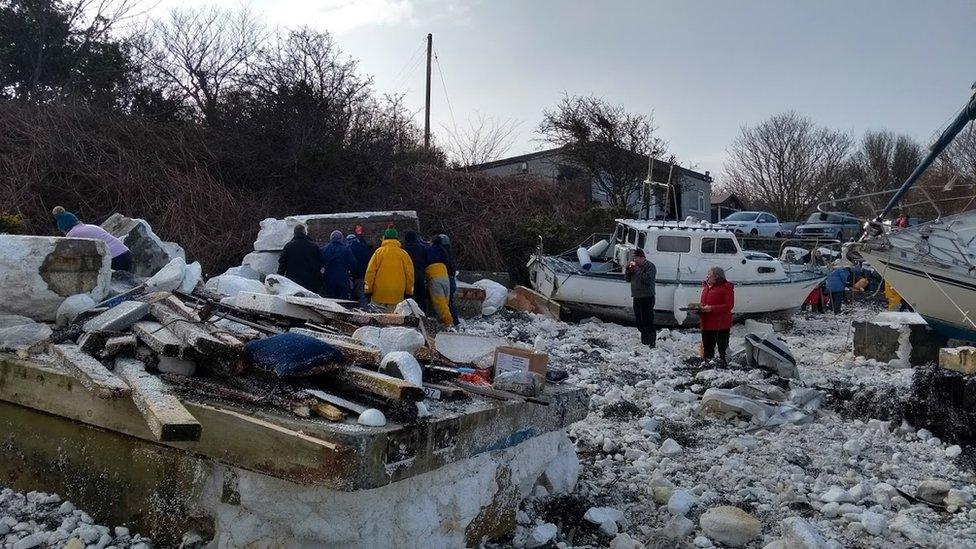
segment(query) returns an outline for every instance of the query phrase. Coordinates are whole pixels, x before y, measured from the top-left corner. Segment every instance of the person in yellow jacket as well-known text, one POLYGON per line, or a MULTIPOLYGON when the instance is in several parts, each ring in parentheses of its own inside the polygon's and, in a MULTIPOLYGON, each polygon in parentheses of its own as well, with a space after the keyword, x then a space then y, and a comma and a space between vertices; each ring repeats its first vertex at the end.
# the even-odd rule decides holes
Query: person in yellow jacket
POLYGON ((427 248, 427 266, 425 271, 431 304, 441 323, 447 326, 453 326, 454 320, 450 308, 450 281, 445 250, 438 242, 427 248))
POLYGON ((377 305, 387 310, 391 310, 406 297, 412 296, 414 285, 414 268, 411 258, 401 247, 398 237, 398 232, 392 228, 388 228, 384 233, 384 239, 369 261, 365 275, 364 286, 364 292, 372 304, 377 305))

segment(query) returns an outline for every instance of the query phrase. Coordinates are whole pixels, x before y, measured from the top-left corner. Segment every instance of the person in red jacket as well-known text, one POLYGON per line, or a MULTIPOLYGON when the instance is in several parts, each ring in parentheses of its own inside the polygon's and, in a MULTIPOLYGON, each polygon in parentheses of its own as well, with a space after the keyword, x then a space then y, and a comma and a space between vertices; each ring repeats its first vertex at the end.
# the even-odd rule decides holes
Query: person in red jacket
POLYGON ((720 359, 724 364, 729 343, 730 331, 732 324, 732 312, 734 305, 734 285, 726 280, 724 270, 719 267, 711 267, 708 272, 703 287, 700 300, 701 309, 699 314, 702 336, 703 356, 706 360, 714 358, 716 345, 720 359))

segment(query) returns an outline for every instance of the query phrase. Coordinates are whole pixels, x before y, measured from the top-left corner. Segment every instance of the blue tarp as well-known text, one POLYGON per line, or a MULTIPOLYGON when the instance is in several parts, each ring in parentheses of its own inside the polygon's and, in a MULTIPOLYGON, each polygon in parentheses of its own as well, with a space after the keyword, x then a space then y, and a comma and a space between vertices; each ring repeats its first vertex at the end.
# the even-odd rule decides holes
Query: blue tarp
POLYGON ((339 350, 325 342, 310 336, 293 333, 282 333, 265 339, 252 341, 245 344, 244 351, 245 359, 251 364, 261 369, 275 373, 280 377, 304 375, 314 373, 322 367, 343 361, 343 355, 339 350))

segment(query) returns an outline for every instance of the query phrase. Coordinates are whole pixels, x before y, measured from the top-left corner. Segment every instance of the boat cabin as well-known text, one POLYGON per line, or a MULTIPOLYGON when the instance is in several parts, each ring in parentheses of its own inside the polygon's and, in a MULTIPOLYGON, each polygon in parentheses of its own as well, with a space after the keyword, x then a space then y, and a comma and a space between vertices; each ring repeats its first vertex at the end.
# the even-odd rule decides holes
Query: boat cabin
POLYGON ((709 268, 715 266, 723 268, 730 281, 749 281, 780 278, 785 275, 782 264, 767 254, 742 250, 734 234, 726 228, 705 222, 667 222, 643 220, 617 220, 617 225, 607 251, 616 267, 627 265, 632 258, 634 250, 641 248, 656 267, 659 279, 698 281, 703 280, 709 268))

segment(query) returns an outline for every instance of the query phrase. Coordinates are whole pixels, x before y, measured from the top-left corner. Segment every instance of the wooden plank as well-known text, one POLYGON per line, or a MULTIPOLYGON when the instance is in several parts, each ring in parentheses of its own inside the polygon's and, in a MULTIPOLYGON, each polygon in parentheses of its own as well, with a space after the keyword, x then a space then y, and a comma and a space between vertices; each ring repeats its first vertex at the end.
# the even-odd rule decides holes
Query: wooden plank
POLYGON ((131 394, 131 390, 125 382, 109 370, 97 360, 83 353, 78 346, 71 344, 59 344, 50 346, 50 353, 57 363, 81 382, 83 386, 100 398, 108 399, 122 397, 131 394))
POLYGON ((363 344, 363 342, 347 336, 332 334, 301 328, 293 328, 289 331, 321 340, 335 347, 341 351, 345 359, 349 361, 372 366, 379 366, 382 357, 379 349, 363 344))
POLYGON ((192 347, 204 355, 221 358, 235 358, 241 355, 243 348, 228 344, 212 335, 203 327, 199 324, 186 320, 168 307, 160 303, 156 303, 151 306, 150 312, 160 323, 168 329, 186 345, 192 347))
POLYGON ((362 391, 388 399, 410 401, 420 401, 424 399, 425 395, 422 388, 414 385, 404 380, 358 367, 347 367, 327 374, 336 379, 349 384, 362 391))
POLYGON ((180 339, 167 328, 163 327, 160 323, 152 321, 142 321, 135 324, 132 329, 139 339, 159 355, 170 357, 180 357, 182 348, 184 344, 180 339))
POLYGON ((357 414, 360 414, 369 408, 369 407, 353 402, 333 394, 317 389, 306 389, 304 392, 313 397, 337 407, 352 411, 357 414))
POLYGON ((157 440, 162 441, 195 441, 200 439, 201 425, 180 402, 178 398, 168 393, 164 383, 157 377, 147 372, 141 362, 131 359, 121 359, 116 362, 116 369, 120 377, 126 381, 132 389, 132 398, 157 440))
POLYGON ((182 318, 195 322, 200 322, 201 320, 195 308, 189 306, 177 297, 172 294, 157 302, 168 307, 182 318))
POLYGON ((348 322, 361 325, 399 326, 416 326, 416 318, 393 313, 371 313, 359 310, 349 310, 339 305, 342 301, 321 298, 317 299, 291 296, 283 298, 289 303, 309 308, 327 319, 348 322))
POLYGON ((311 404, 311 411, 316 415, 335 422, 344 420, 346 415, 344 412, 337 407, 331 404, 323 402, 315 402, 311 404))
POLYGON ((135 352, 137 345, 137 340, 135 335, 129 334, 111 337, 106 340, 105 345, 100 355, 103 358, 113 357, 122 354, 127 353, 131 354, 135 352))

